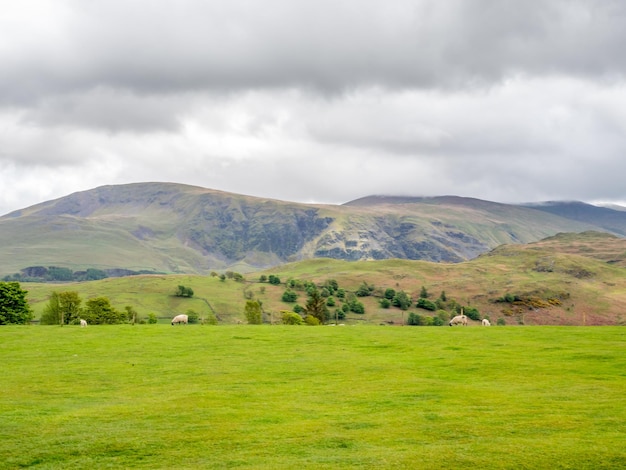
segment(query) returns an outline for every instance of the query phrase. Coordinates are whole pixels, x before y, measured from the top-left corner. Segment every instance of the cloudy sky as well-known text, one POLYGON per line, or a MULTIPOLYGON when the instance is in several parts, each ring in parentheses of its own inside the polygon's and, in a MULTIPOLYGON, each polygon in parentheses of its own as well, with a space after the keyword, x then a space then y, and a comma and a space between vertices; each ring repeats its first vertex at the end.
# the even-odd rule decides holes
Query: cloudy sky
POLYGON ((619 0, 263 0, 24 0, 0 1, 0 214, 75 192, 108 184, 153 181, 186 183, 226 191, 298 202, 340 203, 371 194, 422 195, 453 194, 503 202, 554 200, 626 201, 626 2, 619 0))

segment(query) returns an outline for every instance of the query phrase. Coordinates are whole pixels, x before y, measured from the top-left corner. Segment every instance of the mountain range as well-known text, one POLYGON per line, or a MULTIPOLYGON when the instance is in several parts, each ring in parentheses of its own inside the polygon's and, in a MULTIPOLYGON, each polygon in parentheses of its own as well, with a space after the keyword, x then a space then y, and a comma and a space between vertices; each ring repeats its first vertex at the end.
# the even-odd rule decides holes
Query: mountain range
POLYGON ((626 212, 617 208, 600 207, 576 201, 533 204, 506 204, 456 196, 425 197, 369 196, 339 205, 305 204, 229 193, 200 187, 171 183, 135 183, 98 187, 25 208, 0 217, 0 277, 38 266, 56 266, 75 270, 96 269, 114 271, 208 274, 213 271, 228 270, 248 272, 312 258, 331 258, 343 260, 379 260, 392 258, 450 263, 470 260, 501 245, 530 243, 561 233, 592 231, 606 232, 621 237, 626 236, 626 212))

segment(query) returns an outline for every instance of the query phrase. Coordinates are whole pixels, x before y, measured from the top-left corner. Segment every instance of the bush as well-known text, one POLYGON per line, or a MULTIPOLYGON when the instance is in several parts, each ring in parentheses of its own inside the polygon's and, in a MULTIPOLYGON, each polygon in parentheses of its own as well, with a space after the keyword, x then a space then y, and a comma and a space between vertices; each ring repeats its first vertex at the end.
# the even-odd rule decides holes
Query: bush
POLYGON ((426 299, 427 298, 420 297, 416 303, 416 307, 419 308, 425 309, 430 311, 434 311, 437 310, 437 305, 433 302, 426 299))
POLYGON ((467 317, 475 321, 480 321, 481 317, 479 312, 476 308, 472 307, 464 307, 464 312, 467 317))
POLYGON ((292 302, 296 302, 298 296, 296 292, 291 290, 292 289, 288 289, 283 293, 282 297, 282 301, 291 303, 292 302))
POLYGON ((281 311, 281 319, 283 324, 290 325, 301 325, 304 323, 304 319, 298 314, 294 312, 290 311, 281 311))
POLYGON ((188 323, 193 324, 195 324, 199 322, 199 314, 195 311, 191 309, 190 309, 186 311, 186 313, 188 316, 188 323))
POLYGON ((279 285, 281 282, 279 277, 275 275, 269 275, 268 279, 270 284, 275 285, 279 285))
POLYGON ((320 325, 320 320, 315 317, 311 315, 309 315, 304 319, 304 323, 311 326, 315 326, 320 325))
POLYGON ((391 304, 391 300, 388 299, 388 298, 384 298, 380 300, 380 304, 381 308, 387 309, 390 308, 391 304))
POLYGON ((501 317, 497 320, 496 324, 502 326, 506 325, 506 320, 503 318, 501 317))
POLYGON ((148 316, 148 321, 147 319, 148 324, 156 324, 158 321, 156 314, 152 313, 151 312, 148 316))

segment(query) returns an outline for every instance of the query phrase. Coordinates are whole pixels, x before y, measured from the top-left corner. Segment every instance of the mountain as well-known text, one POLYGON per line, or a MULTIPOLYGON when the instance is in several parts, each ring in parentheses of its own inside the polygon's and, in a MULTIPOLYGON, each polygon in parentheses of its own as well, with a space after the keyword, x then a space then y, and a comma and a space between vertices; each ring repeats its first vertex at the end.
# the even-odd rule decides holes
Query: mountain
POLYGON ((577 201, 550 201, 536 204, 528 204, 524 206, 532 208, 572 220, 590 223, 606 231, 617 234, 622 236, 626 236, 626 209, 620 206, 605 207, 601 207, 577 201))
MULTIPOLYGON (((345 260, 375 260, 395 258, 439 262, 459 262, 474 258, 500 245, 534 242, 561 232, 602 231, 622 235, 621 212, 603 208, 602 217, 576 217, 564 211, 558 214, 547 211, 542 207, 511 205, 454 196, 424 198, 371 196, 340 205, 303 204, 228 193, 200 187, 168 183, 136 183, 124 185, 103 186, 25 208, 0 217, 0 275, 5 276, 33 266, 56 266, 77 270, 94 269, 206 274, 214 270, 252 271, 295 261, 323 257, 345 260)), ((601 214, 590 207, 589 214, 601 214)))

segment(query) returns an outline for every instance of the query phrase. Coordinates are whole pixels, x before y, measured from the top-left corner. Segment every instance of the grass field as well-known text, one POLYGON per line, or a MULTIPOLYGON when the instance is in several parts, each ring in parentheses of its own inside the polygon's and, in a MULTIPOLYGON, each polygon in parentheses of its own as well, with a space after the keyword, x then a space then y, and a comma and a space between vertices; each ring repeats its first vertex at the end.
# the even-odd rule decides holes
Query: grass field
POLYGON ((0 328, 0 467, 47 469, 99 468, 323 469, 346 468, 389 469, 499 468, 506 469, 613 469, 626 467, 626 330, 620 327, 491 327, 422 328, 365 326, 309 327, 228 325, 173 327, 161 324, 75 327, 7 326, 0 328))

